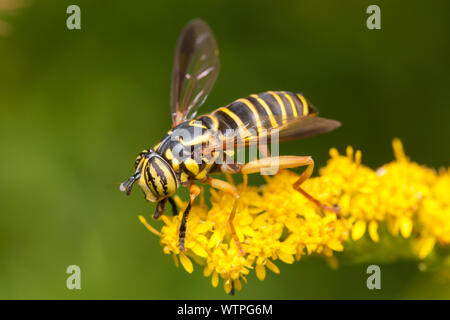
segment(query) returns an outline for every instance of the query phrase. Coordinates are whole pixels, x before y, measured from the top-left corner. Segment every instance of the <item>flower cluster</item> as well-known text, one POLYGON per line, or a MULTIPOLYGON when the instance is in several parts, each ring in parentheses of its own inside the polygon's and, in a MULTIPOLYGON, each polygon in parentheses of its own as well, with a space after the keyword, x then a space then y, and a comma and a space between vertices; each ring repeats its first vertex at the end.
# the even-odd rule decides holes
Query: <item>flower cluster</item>
MULTIPOLYGON (((193 272, 193 261, 203 268, 203 275, 211 278, 211 283, 216 288, 222 278, 225 292, 230 293, 234 288, 240 290, 250 271, 254 270, 258 279, 265 280, 267 269, 279 274, 278 262, 290 264, 304 256, 319 255, 325 257, 331 266, 337 267, 336 252, 351 251, 351 245, 368 238, 375 244, 384 239, 401 238, 409 240, 411 255, 418 260, 427 258, 437 244, 442 247, 450 246, 450 170, 442 170, 438 173, 434 170, 410 161, 405 155, 400 141, 396 138, 393 143, 395 160, 375 170, 361 164, 361 152, 348 147, 344 156, 335 149, 330 150, 331 157, 326 166, 320 169, 319 176, 305 181, 302 187, 321 202, 331 205, 338 205, 341 209, 340 215, 322 210, 291 187, 298 178, 298 174, 288 170, 280 171, 276 176, 266 177, 266 184, 261 187, 238 185, 240 200, 234 222, 235 228, 245 253, 241 254, 234 241, 227 221, 235 200, 228 194, 211 190, 211 206, 207 207, 204 203, 194 205, 188 219, 185 243, 186 252, 180 252, 178 246, 178 232, 181 221, 181 214, 173 217, 162 216, 164 225, 160 231, 156 230, 140 215, 141 220, 151 232, 159 236, 164 252, 173 256, 176 266, 180 261, 186 272, 193 272)), ((179 208, 185 208, 188 204, 176 198, 179 208)))

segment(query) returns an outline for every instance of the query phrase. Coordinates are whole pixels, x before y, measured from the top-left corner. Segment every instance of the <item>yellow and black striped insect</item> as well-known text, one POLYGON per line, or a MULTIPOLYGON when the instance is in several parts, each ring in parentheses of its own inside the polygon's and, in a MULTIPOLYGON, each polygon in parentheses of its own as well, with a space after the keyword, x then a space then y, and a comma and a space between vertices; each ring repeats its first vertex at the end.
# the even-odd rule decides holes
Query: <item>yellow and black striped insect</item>
POLYGON ((218 50, 216 41, 208 25, 200 20, 192 20, 183 30, 176 46, 171 94, 171 108, 173 127, 157 145, 140 153, 135 160, 135 174, 121 184, 120 189, 130 195, 133 184, 137 183, 144 192, 146 201, 157 203, 154 219, 164 213, 167 200, 171 203, 175 215, 177 213, 172 197, 181 185, 188 185, 190 192, 190 201, 183 214, 179 232, 179 247, 183 252, 187 218, 192 204, 200 192, 200 188, 193 182, 197 180, 234 195, 236 200, 228 221, 234 238, 242 254, 242 248, 233 226, 239 195, 235 187, 227 182, 210 177, 210 173, 255 173, 277 162, 278 168, 307 167, 293 187, 307 198, 325 210, 338 211, 338 207, 329 207, 315 199, 301 188, 301 184, 312 175, 314 160, 309 156, 270 156, 267 144, 277 137, 278 141, 283 141, 303 138, 330 131, 340 126, 338 121, 317 117, 317 111, 306 99, 303 95, 282 91, 271 91, 251 95, 220 108, 209 114, 195 117, 198 108, 203 104, 217 77, 219 70, 218 50), (225 153, 230 153, 227 147, 227 146, 252 146, 257 145, 265 156, 247 163, 229 163, 222 161, 225 153), (263 140, 267 143, 260 146, 263 140))

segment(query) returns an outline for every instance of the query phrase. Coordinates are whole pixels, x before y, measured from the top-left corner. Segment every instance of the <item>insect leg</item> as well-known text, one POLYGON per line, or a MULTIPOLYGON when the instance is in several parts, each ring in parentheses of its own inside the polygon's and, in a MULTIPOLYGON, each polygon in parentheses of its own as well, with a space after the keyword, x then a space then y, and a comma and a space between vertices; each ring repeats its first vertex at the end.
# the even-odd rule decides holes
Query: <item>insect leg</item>
POLYGON ((171 205, 172 209, 172 215, 174 216, 178 215, 178 210, 175 202, 173 198, 171 197, 169 197, 168 200, 171 205))
POLYGON ((185 239, 186 227, 187 218, 191 209, 191 205, 192 205, 196 198, 200 193, 200 188, 192 182, 191 181, 189 185, 190 195, 190 200, 187 207, 183 213, 183 214, 179 231, 179 248, 181 252, 185 252, 184 243, 185 239))
POLYGON ((235 290, 234 281, 231 282, 232 286, 231 289, 229 293, 230 296, 234 296, 235 294, 235 290))
POLYGON ((243 189, 246 190, 248 183, 248 176, 247 174, 243 174, 243 189))
POLYGON ((244 251, 237 235, 233 222, 236 212, 238 204, 239 196, 236 187, 229 183, 221 180, 208 177, 205 182, 211 185, 212 187, 228 193, 232 195, 235 199, 233 206, 232 211, 229 217, 228 222, 232 232, 232 235, 239 250, 242 256, 244 255, 244 251))
POLYGON ((153 216, 154 219, 158 219, 163 213, 164 215, 165 210, 165 206, 167 201, 167 198, 165 198, 158 202, 156 208, 155 212, 153 216))
POLYGON ((307 167, 298 180, 293 184, 293 188, 299 192, 309 200, 311 201, 321 208, 335 213, 339 215, 339 207, 334 207, 328 206, 322 203, 318 200, 309 194, 302 188, 301 189, 301 184, 308 179, 311 175, 313 171, 314 167, 314 160, 309 156, 281 156, 277 157, 272 157, 259 160, 252 161, 242 166, 241 171, 239 172, 248 174, 251 173, 255 173, 259 171, 263 168, 270 167, 273 161, 277 161, 279 169, 294 168, 302 166, 307 166, 307 167))
MULTIPOLYGON (((270 149, 269 148, 267 144, 263 144, 259 146, 260 150, 260 154, 262 157, 263 158, 267 158, 271 157, 270 149)), ((269 181, 269 177, 266 175, 262 175, 267 184, 269 181)))

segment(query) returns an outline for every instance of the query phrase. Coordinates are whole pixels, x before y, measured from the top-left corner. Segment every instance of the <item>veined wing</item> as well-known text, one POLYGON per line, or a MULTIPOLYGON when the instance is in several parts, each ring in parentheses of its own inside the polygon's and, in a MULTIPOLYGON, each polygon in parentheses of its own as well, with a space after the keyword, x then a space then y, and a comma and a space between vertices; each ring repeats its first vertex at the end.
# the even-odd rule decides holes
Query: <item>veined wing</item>
POLYGON ((173 72, 172 76, 171 99, 171 110, 173 125, 174 126, 187 119, 192 119, 195 115, 199 107, 203 104, 215 82, 219 71, 219 64, 217 43, 211 30, 205 22, 197 19, 188 23, 183 30, 178 40, 175 53, 173 72))
POLYGON ((231 146, 243 147, 251 145, 270 143, 274 139, 278 139, 279 142, 301 139, 328 132, 337 128, 342 124, 338 121, 311 115, 298 117, 285 115, 260 116, 258 122, 252 121, 246 122, 243 126, 231 131, 225 132, 224 137, 220 143, 211 144, 206 148, 210 151, 219 150, 223 150, 231 146), (273 125, 275 121, 276 125, 273 125))

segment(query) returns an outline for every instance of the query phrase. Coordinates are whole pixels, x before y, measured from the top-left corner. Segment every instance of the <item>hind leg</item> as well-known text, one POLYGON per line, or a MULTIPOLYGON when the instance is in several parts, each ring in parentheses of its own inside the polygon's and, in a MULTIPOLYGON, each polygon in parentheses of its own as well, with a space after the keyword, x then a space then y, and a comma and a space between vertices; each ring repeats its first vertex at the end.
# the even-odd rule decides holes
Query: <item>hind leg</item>
POLYGON ((301 186, 302 183, 308 179, 311 175, 313 171, 314 167, 314 162, 311 156, 280 156, 278 157, 271 157, 263 159, 252 161, 246 164, 241 167, 239 172, 245 174, 254 173, 258 172, 262 169, 273 166, 274 161, 277 161, 279 170, 280 169, 294 168, 302 166, 307 166, 307 167, 298 180, 293 184, 293 188, 299 192, 309 200, 314 203, 321 208, 339 214, 339 208, 326 205, 322 203, 318 200, 305 191, 301 186))
POLYGON ((225 181, 208 177, 205 182, 209 184, 214 188, 221 190, 227 193, 232 195, 235 199, 232 210, 229 217, 228 222, 234 239, 238 249, 242 255, 244 255, 244 251, 237 235, 233 222, 237 209, 239 197, 237 190, 233 185, 225 181))

